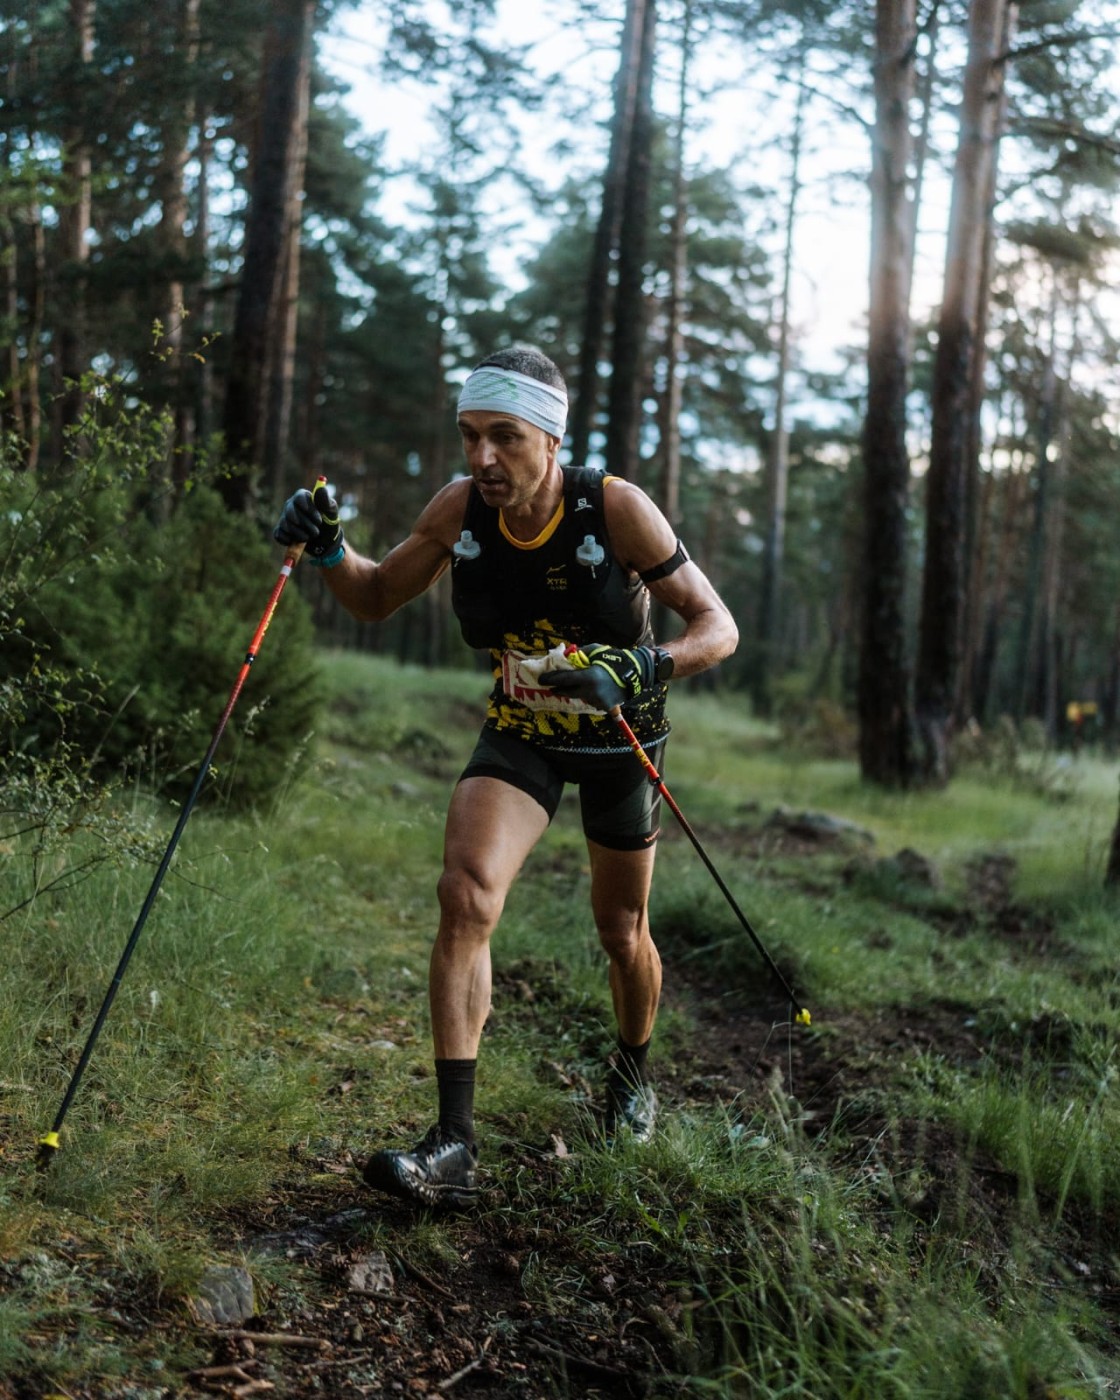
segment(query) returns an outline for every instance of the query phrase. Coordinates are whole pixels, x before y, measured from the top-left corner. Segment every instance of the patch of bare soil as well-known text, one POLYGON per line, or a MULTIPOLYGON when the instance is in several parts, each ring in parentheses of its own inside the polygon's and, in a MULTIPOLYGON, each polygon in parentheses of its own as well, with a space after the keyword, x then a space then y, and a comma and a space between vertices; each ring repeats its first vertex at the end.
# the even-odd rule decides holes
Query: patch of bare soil
MULTIPOLYGON (((278 1285, 249 1324, 214 1330, 212 1362, 190 1375, 188 1394, 271 1394, 290 1397, 420 1396, 435 1400, 445 1396, 647 1396, 658 1392, 656 1382, 688 1343, 680 1326, 681 1300, 641 1268, 641 1258, 601 1252, 591 1264, 569 1240, 564 1221, 527 1225, 506 1201, 492 1200, 486 1212, 440 1219, 454 1253, 421 1265, 426 1218, 407 1205, 355 1189, 356 1207, 330 1214, 329 1200, 304 1191, 298 1210, 293 1197, 276 1203, 276 1220, 243 1221, 249 1247, 276 1251, 303 1264, 297 1286, 278 1285), (535 1269, 548 1273, 558 1304, 549 1310, 533 1300, 527 1277, 535 1269), (372 1263, 376 1266, 377 1288, 354 1285, 372 1263), (381 1244, 370 1245, 372 1226, 381 1244), (568 1277, 566 1293, 555 1281, 568 1277)), ((500 1165, 535 1175, 559 1171, 561 1158, 544 1148, 500 1165)))

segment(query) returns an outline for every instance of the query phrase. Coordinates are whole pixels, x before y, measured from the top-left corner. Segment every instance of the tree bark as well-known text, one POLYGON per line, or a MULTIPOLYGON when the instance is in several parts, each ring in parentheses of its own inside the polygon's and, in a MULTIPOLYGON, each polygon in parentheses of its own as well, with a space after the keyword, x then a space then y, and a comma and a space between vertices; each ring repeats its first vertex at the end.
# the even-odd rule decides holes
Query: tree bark
POLYGON ((981 492, 982 409, 986 394, 987 338, 991 304, 990 287, 996 237, 995 218, 1000 140, 1006 124, 1007 91, 1003 68, 1017 23, 1018 5, 1010 2, 1005 7, 999 64, 1001 73, 987 190, 979 276, 980 294, 970 373, 966 458, 967 481, 966 488, 964 615, 961 626, 963 654, 959 670, 955 717, 958 723, 971 717, 976 709, 973 682, 979 645, 984 567, 988 545, 986 534, 987 504, 992 491, 981 492))
POLYGON ((924 780, 942 786, 949 778, 949 746, 961 665, 966 569, 968 454, 974 344, 981 302, 988 293, 980 284, 987 208, 1003 65, 998 63, 1006 0, 972 0, 969 17, 969 48, 964 80, 959 139, 952 190, 944 284, 933 378, 931 451, 926 484, 926 539, 915 689, 915 708, 924 780))
POLYGON ((1060 300, 1057 269, 1052 267, 1049 343, 1039 389, 1036 430, 1036 465, 1033 521, 1030 532, 1022 611, 1014 674, 1014 718, 1020 723, 1032 709, 1037 710, 1038 675, 1042 656, 1039 622, 1043 607, 1042 595, 1054 483, 1054 464, 1050 457, 1058 411, 1059 389, 1056 360, 1057 350, 1057 324, 1060 300))
POLYGON ((46 243, 40 203, 35 198, 27 211, 31 237, 32 258, 27 350, 24 368, 24 380, 26 387, 26 467, 31 472, 38 467, 41 458, 43 429, 42 416, 42 402, 40 394, 43 332, 46 315, 46 243))
POLYGON ((1003 632, 1012 560, 1021 537, 1020 520, 1026 486, 1025 471, 1009 471, 1002 479, 1002 507, 992 513, 1001 521, 991 580, 983 610, 984 618, 973 668, 972 688, 975 714, 982 724, 990 719, 999 642, 1003 632))
POLYGON ((598 403, 599 366, 606 337, 612 260, 617 244, 622 211, 623 193, 633 129, 647 0, 627 0, 621 47, 620 65, 615 82, 614 110, 600 212, 589 265, 576 390, 569 425, 571 461, 580 465, 587 460, 598 403))
POLYGON ((909 302, 914 216, 906 182, 911 143, 908 115, 914 84, 915 0, 878 0, 876 11, 875 122, 872 138, 871 199, 871 261, 868 358, 868 395, 864 434, 864 529, 861 644, 858 689, 860 767, 863 778, 887 787, 907 787, 915 776, 905 636, 906 512, 910 471, 906 445, 906 400, 909 366, 909 302))
POLYGON ((198 366, 197 389, 194 399, 195 439, 204 443, 208 442, 214 430, 214 373, 209 352, 209 344, 213 331, 211 323, 213 300, 209 283, 210 271, 210 200, 209 185, 213 135, 209 125, 209 113, 203 113, 199 120, 197 149, 198 175, 194 241, 197 260, 201 270, 201 277, 195 292, 196 312, 200 329, 202 363, 198 366))
POLYGON ((272 347, 283 333, 283 293, 288 270, 286 233, 302 137, 300 126, 300 78, 305 55, 310 47, 315 0, 273 0, 265 38, 260 114, 245 233, 242 274, 231 342, 224 420, 226 451, 237 466, 221 484, 222 495, 232 511, 250 510, 264 459, 271 384, 272 347))
POLYGON ((680 51, 677 125, 674 144, 673 208, 669 242, 670 281, 665 338, 665 386, 660 405, 659 441, 661 458, 660 503, 665 516, 676 529, 680 523, 680 414, 683 391, 682 369, 683 333, 688 266, 687 246, 688 185, 685 167, 685 139, 687 131, 692 12, 691 0, 685 0, 680 51))
POLYGON ((782 280, 779 307, 778 351, 774 419, 765 469, 766 529, 758 605, 753 693, 754 708, 761 716, 771 715, 773 702, 771 687, 779 632, 788 488, 788 425, 786 421, 787 388, 790 354, 790 294, 794 237, 801 184, 801 154, 805 100, 805 47, 800 53, 797 74, 798 85, 790 152, 791 170, 785 218, 782 280))
POLYGON ((622 215, 619 231, 618 281, 613 322, 612 362, 604 459, 608 471, 633 481, 637 476, 644 390, 644 358, 647 317, 643 285, 648 237, 653 128, 652 96, 656 30, 656 0, 646 0, 632 135, 628 154, 622 215))
MULTIPOLYGON (((188 203, 185 180, 190 134, 196 107, 192 81, 176 110, 170 111, 163 125, 163 150, 154 190, 162 208, 158 236, 160 249, 169 270, 164 298, 162 347, 168 370, 168 388, 173 416, 165 481, 157 488, 157 506, 165 516, 170 509, 169 483, 181 487, 189 473, 186 459, 192 444, 194 417, 186 391, 183 355, 183 325, 186 314, 184 274, 187 258, 186 228, 188 203)), ((170 8, 161 6, 155 17, 177 36, 176 49, 189 74, 197 61, 199 37, 199 0, 175 0, 170 8)))
POLYGON ((1078 326, 1081 291, 1079 280, 1073 288, 1071 314, 1072 328, 1065 376, 1058 382, 1055 405, 1055 425, 1049 517, 1046 530, 1041 582, 1042 612, 1039 631, 1038 713, 1043 720, 1049 740, 1056 742, 1061 724, 1061 638, 1058 632, 1066 518, 1067 477, 1069 472, 1071 435, 1069 381, 1079 348, 1078 326))
MULTIPOLYGON (((59 319, 55 337, 58 373, 62 381, 59 405, 59 427, 63 432, 78 422, 84 402, 80 382, 87 366, 86 288, 92 201, 92 161, 84 122, 80 117, 68 133, 62 170, 66 201, 59 213, 60 259, 65 293, 57 313, 59 319)), ((70 25, 80 69, 92 66, 94 47, 95 0, 69 0, 70 25)), ((56 454, 58 462, 62 460, 63 446, 60 440, 56 454)))
POLYGON ((1117 821, 1112 837, 1105 881, 1106 885, 1112 888, 1120 888, 1120 815, 1117 821))
POLYGON ((310 99, 311 52, 309 42, 304 46, 298 80, 297 138, 288 190, 285 230, 284 272, 279 315, 280 332, 274 344, 268 406, 266 414, 264 459, 270 475, 273 503, 278 508, 286 497, 287 474, 297 341, 301 259, 302 201, 306 169, 310 99))
POLYGON ((3 267, 4 287, 4 319, 7 327, 6 366, 6 403, 0 402, 0 435, 15 438, 11 464, 18 469, 26 469, 27 414, 25 408, 25 391, 19 349, 19 271, 18 248, 13 221, 6 206, 0 212, 0 263, 3 267))

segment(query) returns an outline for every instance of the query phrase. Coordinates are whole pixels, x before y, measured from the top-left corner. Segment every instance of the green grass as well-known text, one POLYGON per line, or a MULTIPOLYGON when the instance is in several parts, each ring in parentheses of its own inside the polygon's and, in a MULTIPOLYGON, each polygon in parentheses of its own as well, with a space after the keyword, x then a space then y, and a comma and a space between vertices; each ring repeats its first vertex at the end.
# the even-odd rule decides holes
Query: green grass
MULTIPOLYGON (((665 778, 760 936, 814 1013, 813 1043, 851 1059, 862 1027, 927 1018, 948 1037, 875 1059, 833 1123, 808 1136, 796 1102, 778 1092, 741 1111, 701 1100, 672 1115, 650 1151, 606 1152, 593 1136, 590 1106, 613 1033, 604 962, 588 913, 588 869, 573 804, 567 801, 515 887, 494 942, 496 986, 478 1099, 482 1141, 495 1189, 493 1232, 525 1236, 520 1288, 533 1307, 610 1331, 612 1291, 631 1275, 663 1281, 664 1298, 646 1300, 675 1395, 772 1397, 1099 1397, 1117 1380, 1094 1292, 1059 1282, 1069 1251, 1108 1237, 1119 1217, 1116 906, 1101 890, 1103 854, 1115 815, 1116 765, 1079 758, 1063 802, 1008 778, 964 774, 942 793, 890 795, 863 789, 852 764, 792 756, 732 701, 680 689, 665 778), (830 812, 875 836, 806 860, 757 839, 775 807, 830 812), (968 865, 981 852, 1015 857, 1012 899, 1038 921, 1017 933, 968 905, 968 865), (914 888, 873 863, 908 846, 937 863, 941 889, 914 888), (996 1215, 979 1164, 994 1164, 1014 1185, 996 1215), (883 1124, 873 1149, 850 1126, 862 1113, 883 1124), (573 1151, 541 1169, 539 1153, 558 1135, 573 1151), (947 1038, 965 1026, 981 1053, 964 1057, 947 1038)), ((483 673, 429 672, 349 654, 326 658, 330 708, 278 801, 254 817, 195 814, 44 1176, 30 1169, 152 877, 151 858, 106 861, 75 889, 44 893, 2 922, 7 948, 0 978, 0 1379, 111 1396, 116 1385, 148 1386, 210 1358, 183 1305, 209 1263, 240 1262, 280 1200, 314 1198, 324 1214, 354 1207, 354 1182, 322 1167, 428 1125, 433 1099, 425 983, 447 795, 472 746, 487 680, 483 673), (142 1332, 125 1324, 155 1307, 162 1325, 142 1332)), ((756 1000, 772 993, 755 950, 667 811, 652 912, 670 983, 695 974, 756 1000)), ((8 838, 0 874, 0 909, 9 909, 90 853, 81 837, 37 863, 28 838, 8 838)), ((409 1256, 433 1272, 457 1265, 456 1226, 434 1218, 409 1230, 409 1256)), ((686 1057, 701 1028, 678 1009, 662 1020, 658 1054, 686 1057)), ((124 815, 159 853, 174 816, 137 805, 124 815)), ((251 1268, 280 1297, 307 1287, 298 1270, 250 1257, 251 1268)), ((370 1247, 404 1248, 392 1224, 362 1225, 370 1247)), ((1109 1263, 1088 1261, 1107 1292, 1109 1263)))

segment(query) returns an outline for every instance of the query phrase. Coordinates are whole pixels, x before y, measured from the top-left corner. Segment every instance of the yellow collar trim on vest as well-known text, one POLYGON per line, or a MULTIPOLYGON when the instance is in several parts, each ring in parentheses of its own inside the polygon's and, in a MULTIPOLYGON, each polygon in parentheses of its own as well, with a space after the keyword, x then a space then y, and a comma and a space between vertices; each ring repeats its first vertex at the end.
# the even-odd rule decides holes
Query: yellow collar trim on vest
POLYGON ((499 510, 499 526, 501 533, 506 540, 517 549, 530 550, 538 548, 547 542, 556 531, 564 515, 564 499, 562 495, 560 501, 554 514, 541 531, 533 540, 523 541, 514 537, 507 527, 503 513, 499 510))
MULTIPOLYGON (((517 549, 530 550, 541 547, 554 534, 564 515, 564 497, 562 496, 554 515, 536 537, 529 541, 522 541, 513 536, 507 527, 503 513, 499 510, 499 528, 504 538, 517 549)), ((604 487, 623 478, 613 475, 605 475, 604 480, 604 487)))

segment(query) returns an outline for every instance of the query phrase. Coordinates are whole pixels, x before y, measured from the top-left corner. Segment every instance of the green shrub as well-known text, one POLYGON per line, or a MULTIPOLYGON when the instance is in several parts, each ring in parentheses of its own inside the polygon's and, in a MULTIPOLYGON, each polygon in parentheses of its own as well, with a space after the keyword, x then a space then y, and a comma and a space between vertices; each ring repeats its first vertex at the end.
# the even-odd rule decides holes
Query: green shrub
MULTIPOLYGON (((45 779, 53 764, 60 776, 81 770, 97 781, 130 776, 172 796, 183 796, 194 779, 278 573, 279 553, 246 518, 229 514, 215 491, 201 484, 188 491, 167 524, 153 524, 148 515, 156 452, 166 451, 150 412, 142 406, 118 410, 107 424, 91 415, 83 425, 83 455, 53 484, 5 472, 0 520, 0 720, 13 739, 0 782, 23 781, 30 765, 45 779)), ((309 615, 292 587, 285 596, 215 758, 216 788, 239 805, 254 802, 273 792, 288 770, 286 759, 306 736, 314 718, 316 682, 309 615)))

